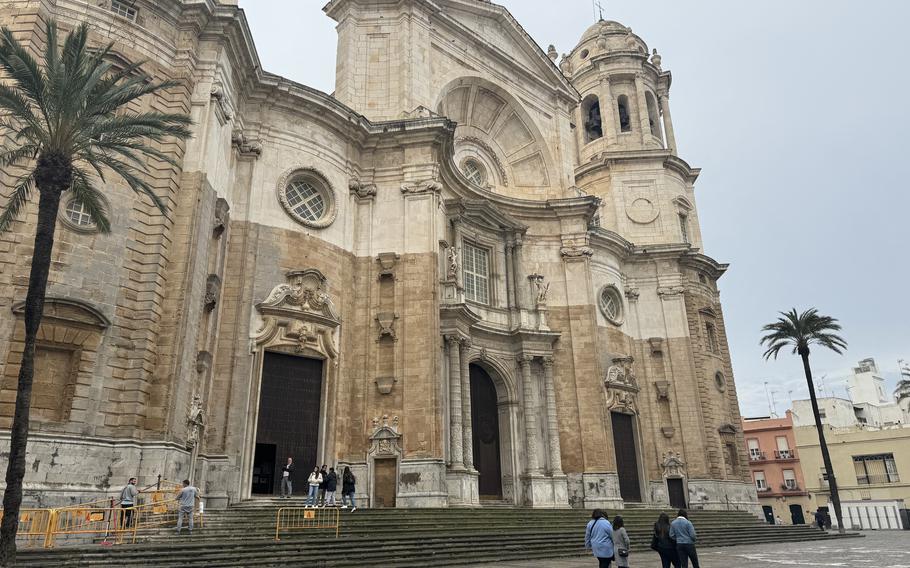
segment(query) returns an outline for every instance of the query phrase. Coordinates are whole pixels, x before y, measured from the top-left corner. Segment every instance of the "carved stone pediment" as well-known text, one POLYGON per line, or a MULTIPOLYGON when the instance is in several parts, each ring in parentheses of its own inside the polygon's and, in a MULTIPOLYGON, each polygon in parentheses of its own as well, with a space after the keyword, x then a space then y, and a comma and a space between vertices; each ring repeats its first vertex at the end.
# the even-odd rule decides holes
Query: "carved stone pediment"
POLYGON ((663 476, 666 478, 674 478, 685 477, 685 463, 681 458, 680 454, 671 451, 666 454, 661 464, 663 471, 663 476))
POLYGON ((394 457, 400 457, 403 452, 401 441, 402 435, 398 430, 399 418, 396 416, 391 419, 391 426, 389 416, 385 415, 380 418, 373 418, 373 426, 374 430, 369 439, 371 443, 368 455, 373 458, 394 457))
POLYGON ((640 390, 631 366, 635 360, 631 357, 613 358, 613 363, 608 370, 604 382, 607 400, 607 410, 638 414, 636 398, 640 390))
POLYGON ((253 338, 254 350, 263 347, 287 347, 299 352, 309 351, 318 355, 334 359, 337 355, 333 334, 341 321, 327 292, 328 286, 327 280, 317 269, 300 270, 287 273, 287 283, 275 286, 267 298, 256 306, 264 322, 253 338))
POLYGON ((509 215, 502 212, 487 200, 462 198, 446 200, 446 213, 451 218, 456 218, 460 221, 492 232, 508 234, 525 234, 527 227, 509 215))
MULTIPOLYGON (((103 330, 110 326, 110 321, 102 312, 85 302, 73 299, 48 296, 44 303, 43 320, 60 322, 72 326, 93 328, 103 330)), ((20 301, 13 304, 12 309, 13 313, 20 317, 24 317, 25 307, 25 301, 20 301)))

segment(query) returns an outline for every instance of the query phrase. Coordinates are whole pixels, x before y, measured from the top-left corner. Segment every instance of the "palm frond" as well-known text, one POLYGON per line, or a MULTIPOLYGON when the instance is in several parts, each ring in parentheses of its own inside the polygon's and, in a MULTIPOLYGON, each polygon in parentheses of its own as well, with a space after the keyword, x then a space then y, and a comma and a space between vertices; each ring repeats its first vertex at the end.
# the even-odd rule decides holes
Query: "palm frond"
POLYGON ((74 167, 74 182, 71 189, 73 193, 73 197, 81 202, 99 231, 106 234, 111 232, 111 227, 105 204, 100 192, 92 183, 90 178, 85 171, 78 167, 74 167))
POLYGON ((17 179, 13 192, 9 199, 0 216, 0 232, 6 231, 10 226, 14 220, 16 220, 28 201, 31 193, 34 188, 34 171, 29 173, 17 179))
POLYGON ((847 347, 846 341, 835 333, 842 329, 837 319, 819 314, 816 308, 811 308, 801 313, 794 309, 787 312, 781 312, 779 318, 775 322, 765 325, 761 330, 767 333, 760 339, 760 344, 766 346, 766 350, 763 355, 765 359, 776 358, 781 350, 787 346, 791 346, 794 353, 808 352, 811 345, 819 345, 841 354, 847 347))

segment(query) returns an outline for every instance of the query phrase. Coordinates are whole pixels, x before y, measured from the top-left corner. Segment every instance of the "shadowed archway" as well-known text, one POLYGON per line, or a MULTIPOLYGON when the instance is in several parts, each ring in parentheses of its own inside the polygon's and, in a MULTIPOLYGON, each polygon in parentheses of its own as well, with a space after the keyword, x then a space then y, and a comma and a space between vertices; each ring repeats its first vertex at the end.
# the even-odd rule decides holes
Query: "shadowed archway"
POLYGON ((473 445, 474 465, 479 474, 478 485, 480 500, 502 500, 503 494, 500 441, 500 431, 498 401, 496 386, 487 372, 480 365, 472 364, 470 368, 471 400, 471 409, 473 429, 473 445))

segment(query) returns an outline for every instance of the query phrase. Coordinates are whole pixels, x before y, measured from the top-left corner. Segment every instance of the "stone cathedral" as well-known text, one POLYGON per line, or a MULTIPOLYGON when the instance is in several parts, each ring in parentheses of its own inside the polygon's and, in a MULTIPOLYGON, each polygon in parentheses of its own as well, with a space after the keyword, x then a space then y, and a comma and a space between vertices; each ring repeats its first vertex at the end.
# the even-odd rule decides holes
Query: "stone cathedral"
MULTIPOLYGON (((133 110, 186 111, 194 120, 194 138, 160 146, 180 164, 149 163, 149 179, 170 209, 165 216, 114 178, 104 185, 114 233, 100 235, 79 202, 67 197, 62 205, 38 354, 26 486, 27 501, 52 504, 95 497, 138 475, 141 484, 191 477, 212 508, 277 493, 281 464, 294 457, 298 489, 315 464, 352 467, 359 497, 374 507, 499 506, 621 508, 627 503, 712 509, 755 506, 717 284, 727 266, 704 254, 694 189, 699 172, 679 156, 669 97, 672 79, 659 54, 623 24, 601 20, 587 29, 569 52, 543 51, 505 8, 485 0, 332 0, 322 9, 338 32, 336 90, 330 95, 264 71, 238 0, 14 0, 0 4, 0 22, 40 50, 46 21, 55 18, 65 31, 87 20, 95 44, 115 43, 114 67, 141 60, 152 78, 177 80, 181 85, 133 110)), ((10 426, 24 333, 22 317, 36 213, 35 204, 11 231, 0 236, 0 428, 10 426)))

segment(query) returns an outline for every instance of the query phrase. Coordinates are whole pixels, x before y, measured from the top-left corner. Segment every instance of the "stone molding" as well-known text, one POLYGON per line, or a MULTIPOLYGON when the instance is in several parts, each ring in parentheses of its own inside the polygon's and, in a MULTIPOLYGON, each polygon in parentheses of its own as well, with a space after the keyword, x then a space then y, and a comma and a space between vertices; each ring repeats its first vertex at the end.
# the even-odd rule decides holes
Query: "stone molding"
POLYGON ((403 184, 401 187, 401 193, 405 195, 420 195, 430 193, 438 195, 441 193, 443 187, 441 183, 435 180, 427 180, 417 183, 403 184))
POLYGON ((375 184, 367 184, 362 182, 358 179, 351 179, 349 182, 349 190, 351 194, 362 200, 372 200, 377 194, 377 188, 375 184))

